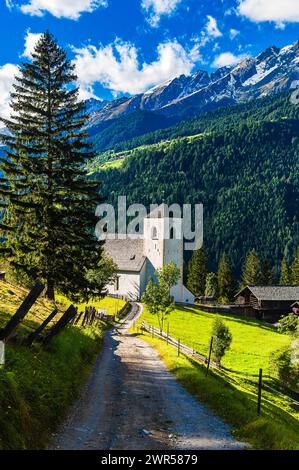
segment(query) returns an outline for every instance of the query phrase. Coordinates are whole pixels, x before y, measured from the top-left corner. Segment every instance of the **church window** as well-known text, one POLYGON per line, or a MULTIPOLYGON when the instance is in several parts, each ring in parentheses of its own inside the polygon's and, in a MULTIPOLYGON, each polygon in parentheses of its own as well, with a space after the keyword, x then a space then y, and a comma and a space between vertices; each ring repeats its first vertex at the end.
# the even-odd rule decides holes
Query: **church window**
POLYGON ((157 233, 157 228, 155 227, 153 227, 152 232, 152 239, 154 240, 158 238, 157 233))

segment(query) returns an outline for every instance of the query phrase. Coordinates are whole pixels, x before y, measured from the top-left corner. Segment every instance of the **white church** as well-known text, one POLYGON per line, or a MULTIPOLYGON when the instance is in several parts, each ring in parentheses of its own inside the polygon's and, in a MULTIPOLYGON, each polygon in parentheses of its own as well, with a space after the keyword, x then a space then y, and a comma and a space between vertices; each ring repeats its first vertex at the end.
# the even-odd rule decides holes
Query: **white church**
POLYGON ((176 302, 183 303, 194 303, 194 295, 183 285, 183 260, 184 242, 182 234, 182 218, 170 218, 167 210, 164 204, 162 204, 145 217, 143 222, 143 234, 136 236, 133 240, 130 236, 120 239, 110 239, 107 237, 104 245, 106 253, 114 261, 118 268, 116 281, 111 285, 107 286, 108 291, 108 295, 124 296, 130 300, 139 300, 145 290, 148 280, 153 276, 155 271, 171 261, 175 263, 180 270, 180 278, 176 286, 171 289, 171 294, 176 302))

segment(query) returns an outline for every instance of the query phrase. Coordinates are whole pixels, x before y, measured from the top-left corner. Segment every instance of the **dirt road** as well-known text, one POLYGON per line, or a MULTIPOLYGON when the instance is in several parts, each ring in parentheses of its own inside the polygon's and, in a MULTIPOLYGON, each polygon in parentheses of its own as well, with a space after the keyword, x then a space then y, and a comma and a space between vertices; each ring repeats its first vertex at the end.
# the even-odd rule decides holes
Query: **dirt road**
MULTIPOLYGON (((103 349, 95 364, 91 375, 79 399, 74 405, 68 418, 54 438, 51 449, 127 449, 131 450, 186 449, 237 449, 244 448, 244 444, 237 442, 231 437, 229 427, 185 391, 168 371, 155 350, 144 341, 127 332, 132 323, 132 317, 119 329, 114 328, 106 333, 103 349)), ((139 304, 136 308, 142 308, 139 304)))

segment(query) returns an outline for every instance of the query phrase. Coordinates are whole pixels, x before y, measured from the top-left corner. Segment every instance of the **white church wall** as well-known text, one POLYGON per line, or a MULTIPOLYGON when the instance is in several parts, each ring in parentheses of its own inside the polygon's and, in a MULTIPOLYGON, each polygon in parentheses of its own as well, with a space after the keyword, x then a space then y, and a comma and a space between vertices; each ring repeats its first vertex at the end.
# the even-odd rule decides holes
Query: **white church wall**
POLYGON ((182 226, 182 220, 180 219, 174 218, 169 220, 169 227, 165 223, 164 230, 164 253, 163 264, 167 264, 172 261, 176 264, 180 271, 180 278, 178 282, 171 290, 171 294, 176 302, 182 302, 184 290, 183 281, 183 249, 182 226), (167 238, 170 230, 173 226, 173 238, 167 238))
POLYGON ((162 268, 163 264, 163 252, 164 244, 163 240, 164 228, 164 219, 160 218, 153 218, 155 219, 148 218, 144 218, 144 255, 148 258, 149 262, 154 268, 154 270, 162 268))
POLYGON ((147 267, 148 265, 148 261, 147 259, 145 263, 144 263, 142 268, 140 272, 140 299, 144 292, 149 278, 148 275, 148 271, 147 267))

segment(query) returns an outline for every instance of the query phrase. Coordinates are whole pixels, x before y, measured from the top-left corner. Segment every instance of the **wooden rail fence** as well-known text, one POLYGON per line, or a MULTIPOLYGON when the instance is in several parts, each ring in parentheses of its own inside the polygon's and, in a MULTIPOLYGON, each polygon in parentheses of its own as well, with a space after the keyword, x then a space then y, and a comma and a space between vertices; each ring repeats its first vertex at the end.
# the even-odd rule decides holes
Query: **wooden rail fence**
MULTIPOLYGON (((155 327, 144 320, 141 321, 141 330, 147 331, 148 333, 165 341, 169 344, 177 348, 178 356, 182 353, 183 354, 190 358, 200 362, 206 365, 206 375, 207 375, 210 367, 215 368, 222 378, 232 384, 236 381, 224 370, 219 368, 219 367, 215 362, 211 360, 211 356, 213 343, 213 336, 211 338, 208 357, 202 354, 186 345, 182 344, 181 341, 174 338, 169 335, 169 324, 167 327, 167 331, 166 333, 155 327)), ((287 401, 299 405, 299 402, 288 395, 286 395, 273 388, 267 384, 264 384, 262 377, 262 368, 259 371, 259 378, 257 384, 255 381, 248 378, 245 380, 251 385, 255 385, 257 388, 257 414, 261 415, 262 389, 268 389, 280 395, 287 401)), ((247 389, 242 383, 242 388, 252 393, 252 390, 247 389)))
POLYGON ((116 321, 116 317, 122 317, 127 313, 130 307, 129 301, 118 311, 116 315, 109 315, 100 310, 97 311, 95 307, 87 306, 84 311, 78 312, 76 307, 71 304, 63 314, 56 308, 49 314, 47 318, 43 319, 35 314, 35 319, 40 320, 41 324, 27 335, 26 337, 18 335, 16 330, 23 321, 31 308, 43 291, 45 286, 42 282, 37 281, 31 290, 27 295, 16 312, 8 321, 4 327, 0 329, 0 341, 3 345, 12 338, 26 346, 31 347, 34 341, 39 341, 46 345, 70 324, 77 325, 82 328, 88 327, 101 320, 108 322, 116 321), (58 320, 48 327, 55 318, 60 313, 58 320))

